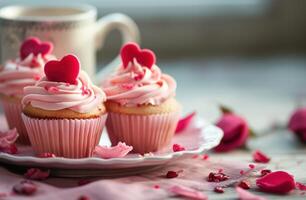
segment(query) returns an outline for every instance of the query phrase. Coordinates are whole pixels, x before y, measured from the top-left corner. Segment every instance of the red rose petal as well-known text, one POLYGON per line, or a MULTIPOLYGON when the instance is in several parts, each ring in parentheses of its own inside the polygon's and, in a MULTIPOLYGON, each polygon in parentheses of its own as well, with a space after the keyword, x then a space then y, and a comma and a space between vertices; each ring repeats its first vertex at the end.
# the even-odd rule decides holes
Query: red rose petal
POLYGON ((190 199, 199 200, 207 200, 208 198, 207 196, 202 193, 191 188, 186 187, 182 186, 174 186, 170 188, 170 191, 175 194, 179 196, 185 197, 190 199))
POLYGON ((135 43, 130 42, 130 43, 125 44, 121 49, 120 53, 123 66, 126 68, 130 62, 133 62, 135 58, 136 59, 138 63, 142 66, 146 67, 150 69, 155 64, 156 60, 156 58, 154 52, 148 49, 140 49, 139 45, 135 43))
POLYGON ((37 168, 31 168, 29 169, 28 169, 26 173, 24 175, 27 179, 36 180, 44 180, 48 178, 50 174, 50 170, 47 170, 43 171, 37 168))
POLYGON ((182 146, 178 144, 173 144, 173 149, 172 147, 173 151, 173 152, 177 152, 186 150, 185 147, 182 146))
POLYGON ((286 172, 282 171, 277 171, 268 174, 262 177, 257 179, 256 182, 257 186, 263 191, 273 193, 284 194, 289 192, 295 188, 295 183, 294 179, 291 175, 286 172))
POLYGON ((195 117, 196 113, 195 111, 194 111, 183 118, 179 120, 179 121, 176 128, 175 133, 179 133, 185 130, 189 125, 194 117, 195 117))
POLYGON ((258 150, 257 150, 252 154, 254 162, 263 163, 268 163, 270 160, 270 158, 262 152, 258 150))
POLYGON ((239 116, 232 113, 227 113, 222 116, 219 120, 216 125, 223 130, 224 134, 224 135, 219 145, 213 149, 217 152, 223 152, 230 151, 232 150, 243 146, 247 140, 249 136, 249 130, 247 122, 242 118, 239 116))
POLYGON ((13 191, 18 194, 22 195, 26 195, 28 196, 34 194, 37 190, 37 185, 30 181, 26 180, 25 180, 13 186, 13 191))
POLYGON ((240 200, 266 200, 266 198, 256 195, 253 194, 239 187, 236 187, 236 191, 240 200))
POLYGON ((49 81, 60 82, 68 83, 72 84, 76 84, 80 69, 80 63, 77 57, 73 55, 69 54, 69 55, 64 56, 60 61, 54 60, 47 62, 44 69, 46 76, 49 81))

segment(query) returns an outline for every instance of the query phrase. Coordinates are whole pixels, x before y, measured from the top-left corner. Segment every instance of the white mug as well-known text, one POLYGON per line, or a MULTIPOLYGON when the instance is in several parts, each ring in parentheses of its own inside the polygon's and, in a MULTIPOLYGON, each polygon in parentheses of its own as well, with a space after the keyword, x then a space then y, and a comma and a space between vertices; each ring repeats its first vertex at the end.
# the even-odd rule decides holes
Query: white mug
POLYGON ((37 6, 15 5, 4 7, 0 9, 0 39, 1 63, 14 58, 18 55, 20 43, 29 36, 35 36, 39 38, 43 41, 51 41, 54 45, 54 49, 53 53, 58 59, 68 53, 72 53, 78 56, 81 62, 82 69, 88 72, 89 75, 97 80, 101 80, 106 71, 110 71, 112 63, 99 72, 96 72, 96 50, 102 47, 106 36, 112 29, 118 29, 121 33, 123 38, 123 42, 132 41, 139 42, 139 31, 137 26, 132 19, 125 15, 118 13, 108 15, 96 21, 97 15, 97 9, 91 5, 75 4, 71 5, 51 6, 37 6))

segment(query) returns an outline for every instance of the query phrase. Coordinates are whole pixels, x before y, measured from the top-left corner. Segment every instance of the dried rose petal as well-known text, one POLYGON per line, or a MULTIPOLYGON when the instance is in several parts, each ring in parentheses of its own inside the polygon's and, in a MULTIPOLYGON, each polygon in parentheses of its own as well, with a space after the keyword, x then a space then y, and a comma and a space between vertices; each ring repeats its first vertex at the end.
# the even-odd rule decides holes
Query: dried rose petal
POLYGON ((185 130, 189 125, 196 114, 196 112, 195 111, 180 119, 178 123, 176 128, 175 133, 179 133, 185 130))
POLYGON ((178 173, 174 171, 168 171, 166 175, 166 178, 174 178, 178 177, 178 173))
POLYGON ((250 183, 246 181, 241 181, 237 186, 247 190, 250 189, 250 183))
POLYGON ((208 198, 207 196, 202 193, 191 188, 186 187, 182 186, 173 186, 170 188, 170 192, 171 192, 179 196, 180 196, 196 200, 207 200, 208 198))
POLYGON ((50 170, 43 171, 37 168, 31 168, 27 170, 27 171, 24 175, 27 179, 38 180, 44 180, 48 178, 50 174, 50 170))
POLYGON ((17 146, 16 148, 15 143, 19 135, 18 136, 17 129, 15 128, 10 130, 9 130, 5 132, 0 132, 0 151, 13 154, 17 153, 17 146))
POLYGON ((219 193, 224 193, 224 189, 222 187, 218 186, 214 188, 214 192, 219 193))
POLYGON ((258 150, 257 150, 252 154, 254 162, 263 163, 268 163, 270 160, 270 158, 262 152, 258 150))
POLYGON ((185 151, 185 147, 182 146, 178 144, 173 144, 173 152, 185 151))
POLYGON ((56 155, 52 153, 49 153, 45 152, 47 153, 42 153, 37 155, 37 157, 42 158, 52 158, 56 157, 56 155))
POLYGON ((223 173, 217 172, 219 173, 210 172, 207 178, 207 181, 210 182, 221 182, 229 179, 229 176, 228 176, 223 173))
POLYGON ((119 142, 116 146, 110 147, 96 146, 95 151, 94 149, 94 154, 100 157, 101 158, 105 159, 116 158, 120 158, 125 157, 131 150, 132 152, 133 147, 131 146, 129 146, 122 142, 119 142))
POLYGON ((306 185, 299 182, 296 182, 296 188, 302 191, 306 191, 306 185))
POLYGON ((263 176, 264 176, 272 172, 272 171, 268 169, 264 169, 260 171, 262 177, 263 176))
POLYGON ((34 194, 37 190, 37 185, 32 182, 27 180, 24 180, 19 183, 13 186, 13 191, 18 194, 25 195, 30 195, 34 194))
POLYGON ((239 187, 236 187, 236 191, 240 200, 266 200, 266 198, 256 195, 253 194, 239 187))
POLYGON ((295 188, 295 182, 293 176, 292 176, 286 172, 282 171, 274 171, 276 172, 272 172, 262 177, 257 179, 256 182, 257 186, 262 190, 266 192, 282 194, 288 193, 289 192, 295 188))

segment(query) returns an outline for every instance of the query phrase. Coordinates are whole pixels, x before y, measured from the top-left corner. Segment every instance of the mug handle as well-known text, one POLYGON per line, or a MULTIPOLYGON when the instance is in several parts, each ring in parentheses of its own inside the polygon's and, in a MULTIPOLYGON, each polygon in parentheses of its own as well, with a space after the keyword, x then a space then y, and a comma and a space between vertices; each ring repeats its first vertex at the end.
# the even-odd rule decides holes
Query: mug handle
MULTIPOLYGON (((95 39, 96 49, 100 49, 103 47, 105 38, 110 31, 114 29, 118 29, 120 32, 123 38, 123 43, 129 42, 131 41, 135 42, 139 42, 140 38, 140 33, 138 28, 136 24, 131 18, 126 15, 119 13, 113 13, 115 14, 110 14, 105 16, 97 21, 96 28, 96 37, 95 39)), ((107 74, 111 73, 114 69, 114 67, 118 65, 120 61, 119 57, 118 55, 115 59, 108 64, 96 74, 95 80, 96 80, 99 84, 107 74)))

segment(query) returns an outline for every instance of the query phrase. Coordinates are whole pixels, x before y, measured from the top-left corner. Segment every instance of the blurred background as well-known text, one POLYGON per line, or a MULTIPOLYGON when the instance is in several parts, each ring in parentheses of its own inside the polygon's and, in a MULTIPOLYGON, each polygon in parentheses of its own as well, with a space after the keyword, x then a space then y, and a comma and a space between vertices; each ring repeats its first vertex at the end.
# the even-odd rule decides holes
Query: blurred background
MULTIPOLYGON (((280 123, 285 126, 290 113, 296 107, 306 101, 306 92, 306 1, 290 0, 163 0, 146 1, 142 0, 61 0, 43 1, 43 3, 71 3, 75 2, 91 4, 97 7, 99 12, 99 17, 115 12, 122 12, 133 18, 140 28, 142 40, 141 46, 155 50, 158 60, 158 64, 163 71, 174 76, 178 83, 177 97, 184 105, 184 112, 195 110, 210 121, 214 121, 219 115, 218 104, 225 104, 247 118, 253 128, 260 131, 268 128, 276 123, 280 123)), ((118 32, 113 32, 108 38, 104 47, 98 54, 99 67, 102 67, 118 53, 121 41, 118 32)), ((37 4, 42 2, 38 0, 17 1, 13 0, 0 0, 0 6, 17 3, 37 4)))

